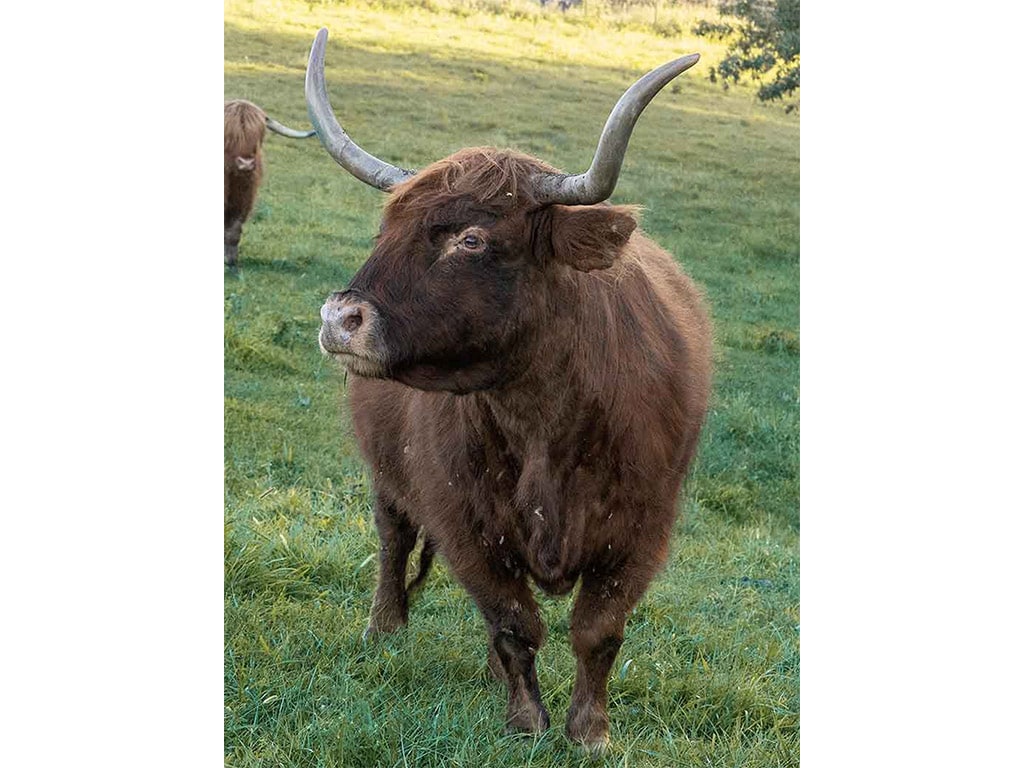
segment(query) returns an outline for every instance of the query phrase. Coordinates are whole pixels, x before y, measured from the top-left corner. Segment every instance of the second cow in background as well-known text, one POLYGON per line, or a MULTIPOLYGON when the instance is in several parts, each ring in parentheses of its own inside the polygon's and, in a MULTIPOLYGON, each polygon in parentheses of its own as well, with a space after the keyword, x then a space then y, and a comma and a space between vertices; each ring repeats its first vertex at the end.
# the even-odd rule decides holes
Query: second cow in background
POLYGON ((307 138, 315 135, 315 130, 299 131, 285 126, 270 117, 257 105, 245 100, 232 100, 225 103, 224 124, 224 210, 225 214, 224 259, 227 265, 236 265, 239 243, 243 225, 251 213, 262 176, 262 146, 267 128, 280 135, 292 138, 307 138))

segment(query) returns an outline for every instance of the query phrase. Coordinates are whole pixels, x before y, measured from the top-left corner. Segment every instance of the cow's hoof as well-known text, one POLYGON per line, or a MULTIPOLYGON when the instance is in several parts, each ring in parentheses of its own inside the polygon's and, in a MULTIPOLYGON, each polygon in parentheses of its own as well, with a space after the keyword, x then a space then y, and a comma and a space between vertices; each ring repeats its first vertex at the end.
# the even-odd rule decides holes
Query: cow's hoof
POLYGON ((543 706, 539 706, 532 702, 519 704, 514 710, 511 706, 506 719, 505 733, 538 734, 546 730, 550 725, 549 715, 543 706))
POLYGON ((604 755, 608 752, 610 745, 610 737, 606 734, 602 737, 592 741, 579 743, 579 747, 594 757, 599 757, 604 755))
POLYGON ((567 717, 566 734, 570 741, 576 742, 589 752, 596 755, 602 754, 607 750, 610 743, 609 732, 609 721, 606 713, 592 705, 588 704, 580 707, 571 704, 567 717))
POLYGON ((364 631, 362 637, 363 642, 370 640, 375 636, 394 633, 403 627, 407 623, 403 620, 392 617, 373 617, 364 631))

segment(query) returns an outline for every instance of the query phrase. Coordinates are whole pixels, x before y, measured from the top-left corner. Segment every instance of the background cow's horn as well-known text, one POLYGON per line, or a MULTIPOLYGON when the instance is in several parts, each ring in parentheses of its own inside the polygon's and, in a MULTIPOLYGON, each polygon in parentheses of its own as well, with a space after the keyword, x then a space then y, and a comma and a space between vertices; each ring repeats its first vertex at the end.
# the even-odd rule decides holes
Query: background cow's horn
POLYGON ((288 127, 268 116, 265 119, 265 123, 268 129, 278 134, 286 137, 299 139, 312 137, 317 134, 315 130, 303 131, 298 130, 288 127))
POLYGON ((632 130, 641 112, 666 84, 699 61, 699 54, 691 54, 665 64, 649 72, 633 84, 619 100, 606 121, 592 164, 586 173, 575 175, 545 174, 537 178, 535 195, 538 202, 583 205, 595 204, 610 197, 615 187, 632 130))
POLYGON ((318 31, 312 46, 306 73, 305 90, 309 118, 322 144, 336 162, 360 180, 384 191, 389 191, 397 184, 414 175, 415 171, 404 170, 379 160, 356 145, 338 122, 328 99, 324 70, 325 50, 328 33, 325 27, 318 31))

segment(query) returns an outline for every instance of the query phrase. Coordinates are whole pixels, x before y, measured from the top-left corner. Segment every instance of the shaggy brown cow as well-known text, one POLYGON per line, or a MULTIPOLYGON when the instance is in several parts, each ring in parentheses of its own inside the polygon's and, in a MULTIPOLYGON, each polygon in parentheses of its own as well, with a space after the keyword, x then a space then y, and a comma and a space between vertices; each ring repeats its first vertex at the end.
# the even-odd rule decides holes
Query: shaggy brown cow
POLYGON ((266 128, 289 138, 307 138, 315 135, 315 131, 299 131, 287 127, 266 115, 261 108, 245 100, 233 100, 225 103, 224 124, 224 209, 225 215, 224 258, 227 265, 235 265, 243 225, 251 212, 262 176, 262 146, 266 128))
POLYGON ((696 55, 680 59, 649 73, 624 94, 608 121, 590 172, 570 177, 529 156, 495 149, 465 149, 414 174, 383 163, 356 146, 333 117, 323 75, 326 30, 320 30, 311 53, 305 88, 311 121, 334 158, 358 177, 390 193, 373 253, 345 290, 329 296, 321 311, 320 347, 351 371, 349 397, 356 436, 373 473, 380 571, 367 632, 390 632, 407 622, 406 564, 421 527, 427 538, 426 560, 437 549, 480 608, 489 629, 491 670, 508 685, 507 725, 514 730, 540 731, 550 724, 537 684, 534 658, 546 635, 528 579, 550 594, 566 594, 580 581, 569 632, 578 663, 566 727, 568 737, 600 750, 608 741, 607 677, 622 642, 625 620, 666 560, 680 486, 694 455, 711 385, 711 331, 700 292, 669 255, 638 230, 634 208, 602 204, 614 187, 630 132, 639 113, 661 87, 696 61, 696 55))

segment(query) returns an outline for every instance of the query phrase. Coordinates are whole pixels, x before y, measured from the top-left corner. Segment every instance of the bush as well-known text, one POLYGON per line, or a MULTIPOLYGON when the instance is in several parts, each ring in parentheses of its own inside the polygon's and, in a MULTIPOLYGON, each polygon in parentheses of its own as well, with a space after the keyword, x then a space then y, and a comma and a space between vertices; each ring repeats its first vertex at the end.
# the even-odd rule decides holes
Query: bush
MULTIPOLYGON (((733 39, 726 56, 716 67, 710 70, 709 77, 715 83, 720 77, 724 88, 746 76, 757 82, 770 78, 759 87, 757 96, 763 101, 794 99, 799 88, 799 32, 800 0, 722 0, 719 5, 720 15, 736 19, 717 23, 702 21, 693 28, 693 34, 714 39, 733 39)), ((795 100, 786 103, 787 112, 798 106, 795 100)))

